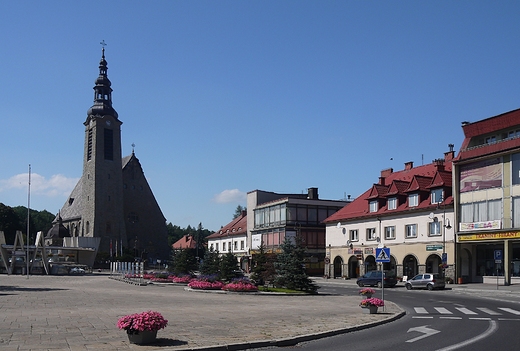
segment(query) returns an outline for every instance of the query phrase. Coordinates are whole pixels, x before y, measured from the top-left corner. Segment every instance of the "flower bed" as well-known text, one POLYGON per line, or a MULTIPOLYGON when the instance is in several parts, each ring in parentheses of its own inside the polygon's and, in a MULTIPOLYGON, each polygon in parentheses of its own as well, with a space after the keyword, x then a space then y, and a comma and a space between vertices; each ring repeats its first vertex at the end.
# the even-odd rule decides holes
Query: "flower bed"
POLYGON ((371 288, 364 288, 360 290, 359 289, 359 294, 362 295, 371 295, 375 294, 375 290, 371 288))
POLYGON ((258 287, 256 286, 248 280, 246 279, 239 279, 231 282, 227 284, 222 287, 222 290, 240 292, 254 292, 258 291, 258 287))
POLYGON ((207 281, 195 279, 191 281, 187 286, 193 289, 210 290, 220 290, 222 289, 224 285, 222 282, 218 281, 207 281))
POLYGON ((194 279, 193 278, 193 277, 189 275, 185 275, 183 276, 174 276, 172 277, 172 281, 175 283, 182 283, 187 284, 194 279))
POLYGON ((376 298, 369 298, 361 301, 360 306, 363 307, 375 306, 380 307, 384 306, 384 302, 382 299, 376 298))
POLYGON ((156 331, 163 328, 167 326, 168 322, 159 312, 151 311, 146 311, 148 312, 143 312, 124 316, 120 318, 117 323, 117 328, 126 330, 128 334, 133 334, 144 331, 156 331))

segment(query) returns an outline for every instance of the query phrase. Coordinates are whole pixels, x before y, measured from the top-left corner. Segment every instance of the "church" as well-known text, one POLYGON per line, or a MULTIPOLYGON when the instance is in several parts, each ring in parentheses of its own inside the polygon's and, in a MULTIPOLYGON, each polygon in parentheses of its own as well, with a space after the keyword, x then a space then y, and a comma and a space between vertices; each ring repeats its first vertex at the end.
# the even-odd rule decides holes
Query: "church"
POLYGON ((157 259, 167 260, 170 253, 167 240, 166 220, 147 181, 140 163, 133 149, 131 155, 122 157, 121 136, 121 128, 122 122, 112 105, 112 92, 111 83, 107 75, 107 62, 103 45, 99 69, 99 75, 95 82, 94 91, 94 103, 87 113, 87 117, 83 124, 85 128, 83 166, 82 176, 60 211, 57 219, 61 221, 71 237, 100 237, 99 252, 109 253, 111 257, 120 256, 124 248, 131 249, 136 257, 153 261, 157 259))

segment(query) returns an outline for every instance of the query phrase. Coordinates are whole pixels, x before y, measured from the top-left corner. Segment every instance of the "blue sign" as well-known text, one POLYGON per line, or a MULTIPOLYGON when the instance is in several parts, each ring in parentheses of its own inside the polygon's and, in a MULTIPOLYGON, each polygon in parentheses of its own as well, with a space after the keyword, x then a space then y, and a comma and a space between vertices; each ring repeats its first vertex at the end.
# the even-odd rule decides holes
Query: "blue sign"
POLYGON ((443 253, 442 256, 442 261, 445 265, 447 262, 447 253, 443 253))
POLYGON ((376 248, 376 262, 390 262, 390 248, 376 248))
POLYGON ((502 250, 494 250, 494 253, 495 263, 501 263, 502 261, 502 250))

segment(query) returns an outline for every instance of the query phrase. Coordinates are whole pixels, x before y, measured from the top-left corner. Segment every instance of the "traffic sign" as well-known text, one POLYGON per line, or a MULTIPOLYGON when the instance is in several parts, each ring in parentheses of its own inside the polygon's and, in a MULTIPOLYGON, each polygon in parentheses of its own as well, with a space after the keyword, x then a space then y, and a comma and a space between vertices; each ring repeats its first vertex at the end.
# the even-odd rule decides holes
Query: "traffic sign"
POLYGON ((502 263, 502 250, 494 250, 494 255, 495 263, 502 263))
POLYGON ((390 248, 376 248, 376 262, 390 262, 390 248))
POLYGON ((445 265, 447 262, 447 253, 443 253, 442 256, 442 261, 445 265))

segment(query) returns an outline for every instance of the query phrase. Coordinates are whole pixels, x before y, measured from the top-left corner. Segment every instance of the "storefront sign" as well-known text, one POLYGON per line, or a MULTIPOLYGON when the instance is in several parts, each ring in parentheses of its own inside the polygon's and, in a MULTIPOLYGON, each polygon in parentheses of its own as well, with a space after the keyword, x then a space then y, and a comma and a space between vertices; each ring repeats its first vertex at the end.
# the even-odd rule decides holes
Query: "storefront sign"
POLYGON ((494 233, 472 234, 467 235, 469 234, 460 235, 458 236, 458 240, 459 242, 463 241, 488 240, 495 240, 499 239, 503 240, 508 239, 516 239, 520 238, 520 231, 516 232, 512 232, 494 233))
POLYGON ((495 220, 491 221, 482 222, 464 223, 460 223, 459 227, 459 231, 465 231, 484 230, 489 230, 494 229, 492 230, 500 229, 501 227, 501 220, 495 220))
POLYGON ((364 254, 374 254, 374 248, 365 248, 364 250, 364 254))

